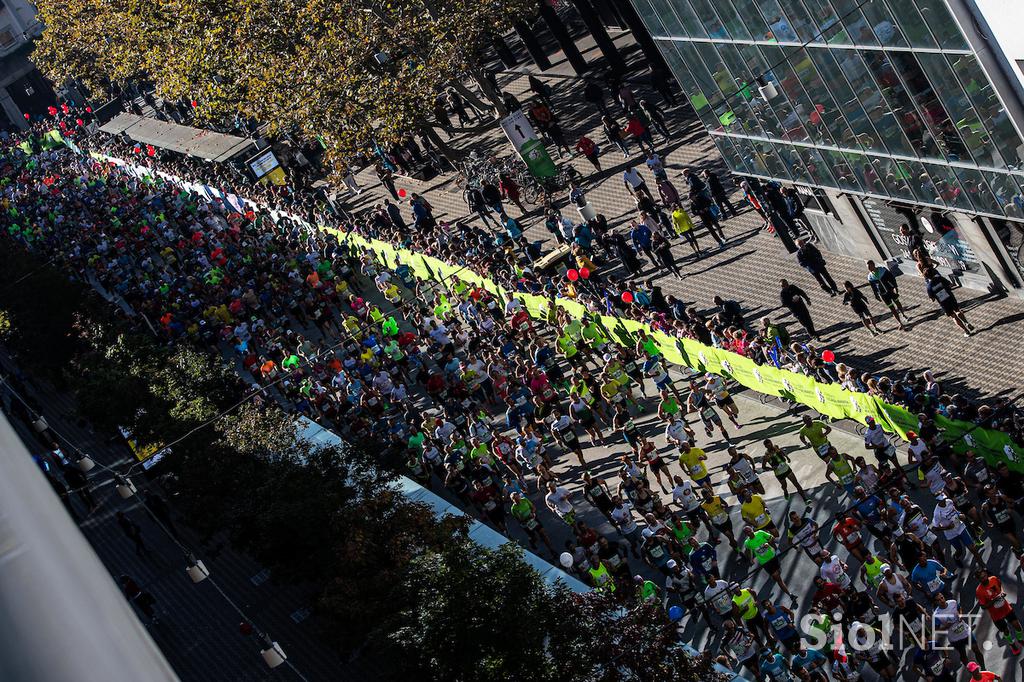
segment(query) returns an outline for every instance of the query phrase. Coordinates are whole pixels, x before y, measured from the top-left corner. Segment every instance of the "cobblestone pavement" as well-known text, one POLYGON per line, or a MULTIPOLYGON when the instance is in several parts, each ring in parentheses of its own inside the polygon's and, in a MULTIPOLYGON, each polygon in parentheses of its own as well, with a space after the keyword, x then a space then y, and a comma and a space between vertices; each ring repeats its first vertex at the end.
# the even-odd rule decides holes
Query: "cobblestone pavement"
MULTIPOLYGON (((760 230, 760 219, 751 211, 724 222, 727 248, 711 252, 698 262, 682 259, 690 250, 678 241, 674 250, 686 276, 683 282, 648 270, 665 292, 700 309, 709 308, 714 294, 740 301, 750 320, 766 315, 783 320, 798 339, 803 331, 779 302, 779 279, 784 277, 804 288, 812 298, 811 315, 825 339, 821 346, 834 350, 838 360, 863 370, 900 376, 906 371, 932 369, 950 392, 966 391, 981 396, 1016 395, 1024 365, 1024 355, 1008 351, 1018 346, 1024 327, 1024 303, 1016 299, 996 299, 984 292, 962 289, 957 294, 978 335, 967 339, 925 295, 922 280, 912 274, 900 277, 901 293, 912 323, 911 332, 901 332, 882 305, 871 298, 863 262, 843 255, 825 253, 830 271, 839 284, 848 279, 861 287, 872 301, 871 308, 885 333, 875 337, 862 328, 854 313, 822 291, 774 236, 760 230)), ((680 173, 683 167, 725 169, 723 161, 682 98, 679 105, 666 110, 672 139, 656 139, 657 148, 676 187, 686 188, 680 173)), ((591 204, 620 230, 628 229, 634 205, 621 179, 623 169, 636 164, 652 188, 656 187, 640 155, 629 159, 602 144, 602 172, 588 176, 583 187, 591 204)), ((582 80, 566 74, 567 67, 555 57, 556 68, 541 76, 554 88, 553 107, 572 146, 582 133, 602 142, 598 112, 582 102, 582 80)), ((399 179, 398 187, 426 195, 441 220, 469 219, 460 189, 448 174, 427 182, 399 179)), ((513 151, 496 124, 486 131, 455 135, 453 147, 505 155, 513 151)), ((356 211, 371 206, 386 195, 370 170, 358 176, 366 191, 348 202, 356 211)), ((506 72, 498 79, 503 88, 526 102, 527 79, 523 72, 506 72)), ((524 216, 528 237, 553 243, 535 206, 524 216)), ((643 71, 634 69, 637 93, 660 101, 659 95, 644 91, 643 71)), ((577 156, 566 160, 587 176, 594 170, 584 158, 577 156)), ((563 212, 574 217, 575 211, 562 197, 563 212)), ((697 233, 705 247, 714 242, 705 235, 697 233)), ((519 218, 518 208, 509 205, 510 214, 519 218)), ((634 51, 630 60, 637 65, 639 55, 634 51)), ((620 36, 616 40, 628 47, 628 40, 620 36)), ((593 48, 584 54, 593 59, 593 48)))

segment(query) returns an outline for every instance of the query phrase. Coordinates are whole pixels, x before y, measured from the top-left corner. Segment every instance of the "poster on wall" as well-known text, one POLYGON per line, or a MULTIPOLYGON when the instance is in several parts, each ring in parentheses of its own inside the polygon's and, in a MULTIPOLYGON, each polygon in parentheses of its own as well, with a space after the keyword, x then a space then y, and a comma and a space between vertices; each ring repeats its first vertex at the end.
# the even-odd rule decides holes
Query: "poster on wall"
POLYGON ((911 210, 898 210, 878 200, 864 199, 863 203, 868 217, 891 254, 908 264, 903 271, 916 274, 911 246, 915 233, 920 236, 930 257, 941 269, 958 273, 978 273, 982 271, 981 263, 969 243, 961 237, 953 218, 939 211, 917 213, 911 210), (903 225, 910 227, 910 234, 904 234, 903 225))

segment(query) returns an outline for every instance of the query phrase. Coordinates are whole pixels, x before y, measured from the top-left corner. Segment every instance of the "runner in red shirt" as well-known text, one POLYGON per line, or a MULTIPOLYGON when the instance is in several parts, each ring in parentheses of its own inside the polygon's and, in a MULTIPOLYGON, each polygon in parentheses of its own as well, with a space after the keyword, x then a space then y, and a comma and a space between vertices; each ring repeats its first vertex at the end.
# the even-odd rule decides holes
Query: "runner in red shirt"
POLYGON ((984 568, 979 568, 975 574, 980 583, 976 589, 976 596, 979 604, 987 610, 995 625, 1004 635, 1009 643, 1012 654, 1017 656, 1021 651, 1020 641, 1024 641, 1024 630, 1012 606, 1007 599, 1002 587, 1001 581, 997 577, 992 575, 984 568))
POLYGON ((847 515, 840 519, 836 524, 833 529, 834 534, 848 551, 862 563, 866 561, 868 556, 864 544, 862 532, 862 525, 858 520, 851 516, 847 515))

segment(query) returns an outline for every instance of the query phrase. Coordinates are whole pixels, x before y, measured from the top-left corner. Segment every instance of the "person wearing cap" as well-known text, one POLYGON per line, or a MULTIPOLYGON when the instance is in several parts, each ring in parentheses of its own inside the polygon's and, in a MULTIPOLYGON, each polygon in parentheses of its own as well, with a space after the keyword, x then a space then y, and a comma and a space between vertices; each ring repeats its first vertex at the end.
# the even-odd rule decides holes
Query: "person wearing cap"
MULTIPOLYGON (((911 430, 906 432, 908 460, 911 465, 917 467, 921 465, 928 453, 928 447, 926 443, 918 437, 917 433, 911 430)), ((923 473, 920 475, 923 477, 923 473)))
POLYGON ((905 576, 895 571, 890 563, 884 563, 879 568, 880 578, 877 585, 876 594, 880 602, 890 608, 894 608, 898 597, 908 597, 912 591, 912 586, 905 576))
POLYGON ((640 547, 640 554, 647 563, 660 571, 664 574, 668 574, 667 564, 670 558, 670 549, 668 540, 659 534, 656 534, 649 526, 642 530, 641 534, 643 538, 640 547))
POLYGON ((634 582, 636 586, 636 594, 639 603, 653 603, 657 601, 659 592, 659 588, 653 581, 647 580, 638 574, 634 576, 634 582))
POLYGON ((936 497, 937 503, 934 511, 931 525, 934 530, 942 532, 946 540, 953 549, 954 559, 959 563, 963 557, 964 549, 970 552, 979 565, 984 565, 984 561, 972 535, 964 520, 964 516, 956 507, 946 494, 940 492, 936 497))
POLYGON ((865 420, 867 428, 864 434, 864 447, 873 452, 880 466, 888 462, 895 472, 901 477, 906 476, 898 461, 895 447, 890 442, 885 432, 872 416, 867 416, 865 420))
POLYGON ((986 670, 983 670, 981 665, 973 661, 968 663, 966 667, 973 682, 1002 682, 1003 678, 996 674, 986 670))
POLYGON ((672 559, 667 564, 668 572, 665 584, 666 594, 677 596, 688 612, 698 611, 701 615, 708 627, 713 627, 709 611, 703 595, 704 580, 694 572, 690 566, 672 559))

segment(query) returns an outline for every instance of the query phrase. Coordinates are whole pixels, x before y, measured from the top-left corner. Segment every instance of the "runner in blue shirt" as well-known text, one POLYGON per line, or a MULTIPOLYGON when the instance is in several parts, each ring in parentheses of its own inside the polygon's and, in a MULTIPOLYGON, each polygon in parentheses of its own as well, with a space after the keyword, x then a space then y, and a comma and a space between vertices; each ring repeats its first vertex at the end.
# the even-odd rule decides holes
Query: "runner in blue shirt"
POLYGON ((917 563, 911 572, 911 582, 928 596, 933 597, 944 589, 945 581, 951 576, 944 566, 934 559, 930 559, 922 552, 917 563))
POLYGON ((765 649, 760 656, 760 669, 770 682, 790 682, 795 679, 786 660, 782 655, 769 649, 765 649))
POLYGON ((827 675, 823 672, 827 662, 825 657, 821 652, 816 649, 805 647, 802 643, 798 643, 799 651, 792 656, 791 663, 791 668, 795 671, 801 669, 806 670, 811 680, 815 682, 826 682, 828 679, 827 675))

